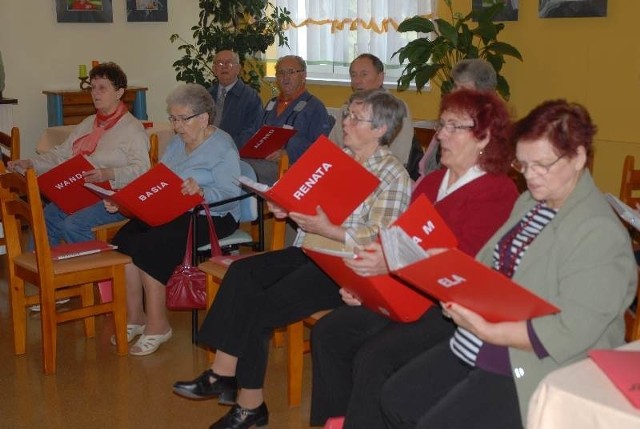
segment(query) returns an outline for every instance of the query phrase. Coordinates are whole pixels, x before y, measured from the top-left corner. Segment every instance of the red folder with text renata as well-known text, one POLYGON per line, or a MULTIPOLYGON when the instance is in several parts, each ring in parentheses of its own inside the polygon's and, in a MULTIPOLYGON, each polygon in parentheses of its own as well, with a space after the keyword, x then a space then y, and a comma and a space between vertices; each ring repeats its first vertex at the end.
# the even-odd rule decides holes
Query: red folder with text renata
MULTIPOLYGON (((386 316, 393 320, 406 323, 416 321, 433 303, 429 299, 404 283, 388 274, 364 277, 357 274, 344 264, 343 257, 354 257, 354 254, 330 252, 322 249, 304 248, 307 255, 340 286, 359 299, 368 309, 386 316)), ((425 250, 432 248, 452 247, 457 245, 457 239, 426 196, 420 195, 396 221, 394 225, 399 226, 417 243, 425 250)))
POLYGON ((640 408, 640 351, 626 350, 617 350, 595 349, 588 352, 591 358, 635 408, 640 408))
MULTIPOLYGON (((61 210, 67 214, 72 214, 79 210, 83 209, 100 201, 100 198, 88 190, 83 186, 85 182, 83 172, 91 170, 95 168, 87 158, 81 155, 77 155, 62 163, 43 174, 38 177, 38 185, 41 193, 49 200, 56 204, 61 210)), ((98 183, 98 185, 104 188, 111 189, 109 182, 98 183)))
POLYGON ((441 302, 454 302, 466 307, 481 315, 490 322, 513 321, 526 320, 559 312, 559 309, 508 278, 501 273, 482 264, 470 256, 455 248, 448 248, 402 268, 391 271, 394 275, 441 302))
POLYGON ((274 152, 284 147, 291 137, 296 134, 297 130, 289 128, 270 126, 265 125, 260 128, 247 142, 240 150, 239 153, 242 158, 256 158, 263 159, 274 152))
POLYGON ((241 184, 281 207, 287 211, 315 215, 317 206, 321 207, 333 224, 339 225, 373 192, 380 182, 378 178, 371 173, 336 145, 324 136, 320 136, 290 168, 286 173, 274 186, 270 188, 241 176, 239 180, 241 184))
POLYGON ((191 195, 183 195, 181 191, 183 180, 163 163, 160 163, 121 189, 116 192, 107 190, 90 184, 84 185, 103 198, 112 200, 119 206, 124 213, 141 220, 151 226, 158 226, 171 221, 202 202, 203 198, 199 194, 191 195))

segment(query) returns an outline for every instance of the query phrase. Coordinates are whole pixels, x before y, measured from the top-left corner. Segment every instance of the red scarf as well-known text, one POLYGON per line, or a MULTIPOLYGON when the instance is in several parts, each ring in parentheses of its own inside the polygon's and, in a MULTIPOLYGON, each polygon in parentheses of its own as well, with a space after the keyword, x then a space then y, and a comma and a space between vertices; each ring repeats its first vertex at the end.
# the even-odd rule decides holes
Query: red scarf
POLYGON ((78 138, 72 145, 72 152, 73 156, 80 155, 89 155, 94 152, 100 139, 104 133, 115 125, 128 111, 127 107, 122 101, 120 103, 114 112, 109 115, 104 115, 98 112, 97 113, 93 124, 93 128, 91 132, 78 138))

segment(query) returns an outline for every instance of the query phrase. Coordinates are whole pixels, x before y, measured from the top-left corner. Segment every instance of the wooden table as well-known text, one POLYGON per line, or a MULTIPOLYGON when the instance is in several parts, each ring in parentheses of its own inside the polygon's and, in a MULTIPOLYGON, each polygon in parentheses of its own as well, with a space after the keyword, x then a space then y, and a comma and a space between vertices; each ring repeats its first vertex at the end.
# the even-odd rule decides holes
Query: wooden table
MULTIPOLYGON (((592 429, 640 429, 640 409, 634 408, 631 404, 591 359, 586 359, 550 373, 541 382, 530 401, 528 418, 527 429, 560 429, 569 428, 592 429)), ((640 340, 626 345, 620 349, 633 350, 640 350, 640 340)))

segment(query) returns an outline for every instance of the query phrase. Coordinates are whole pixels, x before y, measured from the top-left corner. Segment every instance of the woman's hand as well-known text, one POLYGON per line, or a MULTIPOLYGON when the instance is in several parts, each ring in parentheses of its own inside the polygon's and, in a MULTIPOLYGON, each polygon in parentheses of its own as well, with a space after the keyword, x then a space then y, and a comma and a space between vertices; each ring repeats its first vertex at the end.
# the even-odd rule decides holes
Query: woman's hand
POLYGON ((270 212, 278 219, 285 219, 288 215, 288 213, 281 207, 269 201, 267 201, 267 206, 270 212))
POLYGON ((296 222, 299 227, 305 232, 317 234, 337 241, 344 242, 344 229, 331 223, 331 222, 320 206, 316 206, 316 215, 307 215, 296 212, 289 213, 289 217, 296 222))
POLYGON ((19 172, 22 174, 21 172, 30 168, 33 168, 33 162, 29 159, 20 159, 22 160, 9 161, 7 164, 7 168, 11 171, 19 172))
POLYGON ((193 195, 198 194, 204 198, 204 191, 196 181, 196 180, 190 177, 183 182, 181 187, 181 191, 183 195, 193 195))
POLYGON ((116 203, 111 200, 106 199, 102 201, 106 210, 106 211, 113 214, 119 211, 119 207, 116 203))
POLYGON ((456 325, 469 331, 485 342, 500 346, 512 347, 527 351, 533 350, 528 334, 526 321, 504 322, 491 323, 477 313, 461 305, 451 302, 447 302, 442 304, 444 314, 452 318, 456 325))
POLYGON ((347 305, 352 306, 359 306, 362 304, 361 301, 344 289, 342 287, 339 291, 340 294, 342 299, 347 305))
POLYGON ((356 259, 344 259, 345 265, 353 270, 357 274, 361 276, 371 276, 387 274, 388 270, 381 245, 376 242, 368 245, 360 249, 355 249, 356 259))
POLYGON ((115 176, 112 168, 98 168, 100 169, 95 169, 83 172, 83 176, 86 182, 92 183, 96 183, 105 182, 110 180, 114 180, 115 176))

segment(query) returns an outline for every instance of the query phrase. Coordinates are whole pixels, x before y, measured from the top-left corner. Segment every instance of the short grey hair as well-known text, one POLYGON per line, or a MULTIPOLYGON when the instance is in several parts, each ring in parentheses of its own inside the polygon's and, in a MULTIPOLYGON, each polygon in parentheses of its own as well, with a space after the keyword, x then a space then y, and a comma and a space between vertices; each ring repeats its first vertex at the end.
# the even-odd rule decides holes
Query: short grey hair
POLYGON ((473 82, 476 90, 483 91, 495 91, 497 86, 497 79, 496 72, 491 64, 484 60, 480 59, 463 59, 456 64, 452 70, 452 77, 454 81, 465 82, 473 82))
POLYGON ((299 63, 301 70, 306 71, 307 68, 305 60, 301 57, 296 55, 287 55, 278 59, 276 63, 275 68, 277 69, 281 62, 288 59, 292 59, 299 63))
POLYGON ((202 85, 191 83, 186 83, 188 84, 181 85, 174 89, 166 98, 167 107, 167 111, 169 111, 171 107, 176 105, 187 106, 191 109, 194 114, 209 113, 208 123, 212 125, 215 118, 216 108, 215 102, 209 92, 202 85))
POLYGON ((222 52, 228 51, 232 53, 234 63, 237 64, 241 63, 240 62, 240 58, 238 53, 230 49, 224 49, 215 53, 214 57, 214 61, 215 61, 219 54, 222 52))
POLYGON ((408 115, 404 102, 397 98, 387 91, 383 89, 372 89, 363 91, 353 92, 349 99, 348 104, 361 104, 365 106, 370 106, 372 114, 372 127, 377 128, 386 125, 387 129, 386 133, 380 138, 380 144, 386 146, 390 145, 401 130, 404 118, 408 115))

